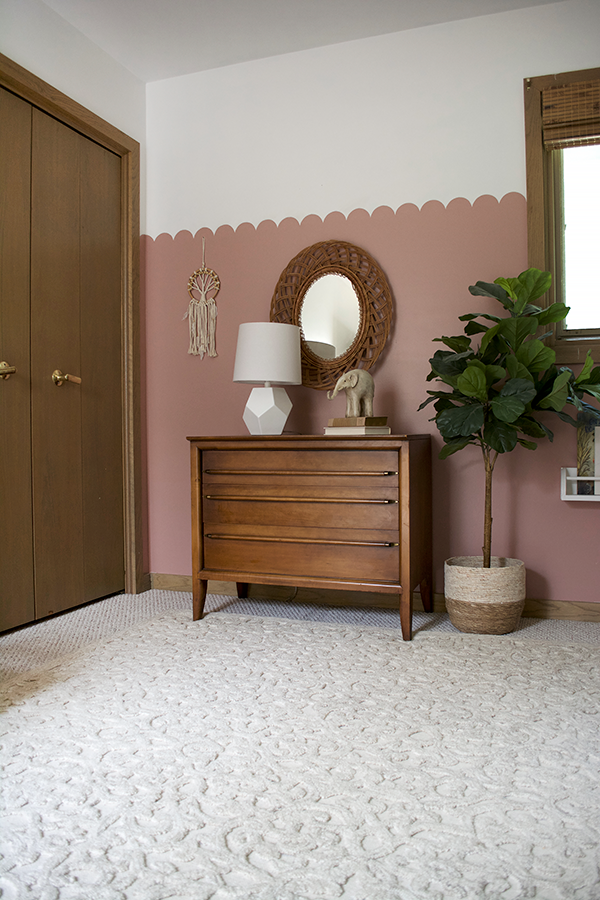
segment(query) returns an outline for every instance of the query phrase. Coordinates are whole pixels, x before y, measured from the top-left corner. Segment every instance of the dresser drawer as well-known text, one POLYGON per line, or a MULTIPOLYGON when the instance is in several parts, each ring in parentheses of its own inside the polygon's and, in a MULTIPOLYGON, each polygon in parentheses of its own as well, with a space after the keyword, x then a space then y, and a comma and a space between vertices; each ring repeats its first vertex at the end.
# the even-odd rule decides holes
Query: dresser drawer
POLYGON ((357 485, 368 487, 380 485, 382 481, 393 479, 398 483, 398 453, 392 450, 359 451, 355 450, 316 450, 312 451, 276 450, 263 451, 249 450, 242 453, 231 450, 208 450, 203 453, 203 482, 205 486, 232 483, 244 483, 258 485, 286 486, 291 481, 298 485, 313 486, 334 485, 338 487, 357 485))
POLYGON ((324 495, 300 497, 291 489, 283 496, 242 496, 231 491, 220 496, 215 492, 203 496, 203 516, 206 530, 218 524, 278 525, 283 527, 292 523, 297 526, 327 528, 360 526, 365 528, 398 530, 398 509, 397 490, 395 498, 374 498, 372 493, 363 499, 357 498, 332 498, 324 495))
POLYGON ((304 576, 310 573, 313 577, 355 581, 373 580, 395 582, 399 581, 398 531, 357 528, 306 528, 294 524, 287 527, 254 527, 246 525, 220 526, 216 524, 213 528, 207 525, 204 536, 204 557, 206 569, 238 571, 246 573, 250 581, 253 574, 265 573, 271 575, 304 576))

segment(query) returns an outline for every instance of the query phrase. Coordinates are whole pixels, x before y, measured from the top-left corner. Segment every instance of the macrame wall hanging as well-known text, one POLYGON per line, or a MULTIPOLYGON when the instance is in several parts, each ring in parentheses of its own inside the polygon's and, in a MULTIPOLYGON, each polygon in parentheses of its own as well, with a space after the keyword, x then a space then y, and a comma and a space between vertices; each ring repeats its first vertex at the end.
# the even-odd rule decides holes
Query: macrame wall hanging
POLYGON ((220 280, 216 272, 205 266, 205 238, 202 239, 203 248, 202 267, 195 271, 188 281, 188 292, 191 298, 185 318, 189 318, 189 330, 190 340, 188 354, 199 355, 202 359, 206 353, 210 357, 216 357, 216 328, 217 308, 215 300, 220 288, 220 280))

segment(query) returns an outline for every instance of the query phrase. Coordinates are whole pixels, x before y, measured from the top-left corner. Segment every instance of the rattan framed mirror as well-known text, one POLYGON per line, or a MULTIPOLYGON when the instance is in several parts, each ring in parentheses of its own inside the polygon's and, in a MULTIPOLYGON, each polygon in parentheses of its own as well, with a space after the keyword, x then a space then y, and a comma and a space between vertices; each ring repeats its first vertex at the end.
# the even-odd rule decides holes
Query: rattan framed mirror
POLYGON ((384 348, 391 327, 393 308, 392 293, 386 277, 378 264, 368 252, 356 245, 341 241, 331 240, 310 245, 292 259, 281 274, 272 297, 270 315, 271 321, 297 325, 301 328, 302 377, 304 385, 320 390, 331 389, 342 374, 354 368, 369 369, 374 365, 384 348), (327 275, 337 275, 347 279, 355 293, 358 309, 358 325, 354 334, 339 351, 335 350, 332 358, 324 358, 312 349, 318 345, 306 339, 303 326, 303 309, 307 292, 327 275))

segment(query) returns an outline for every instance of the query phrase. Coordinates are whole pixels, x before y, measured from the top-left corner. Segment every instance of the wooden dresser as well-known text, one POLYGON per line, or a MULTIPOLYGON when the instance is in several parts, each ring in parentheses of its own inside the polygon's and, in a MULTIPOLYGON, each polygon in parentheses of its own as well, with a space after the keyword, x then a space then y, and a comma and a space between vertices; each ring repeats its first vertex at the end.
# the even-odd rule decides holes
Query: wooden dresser
POLYGON ((239 595, 244 597, 249 583, 398 594, 403 639, 412 639, 412 591, 419 585, 425 610, 432 610, 431 551, 431 452, 429 435, 349 437, 280 435, 236 437, 190 437, 191 457, 193 581, 193 619, 202 618, 208 580, 237 582, 239 595))

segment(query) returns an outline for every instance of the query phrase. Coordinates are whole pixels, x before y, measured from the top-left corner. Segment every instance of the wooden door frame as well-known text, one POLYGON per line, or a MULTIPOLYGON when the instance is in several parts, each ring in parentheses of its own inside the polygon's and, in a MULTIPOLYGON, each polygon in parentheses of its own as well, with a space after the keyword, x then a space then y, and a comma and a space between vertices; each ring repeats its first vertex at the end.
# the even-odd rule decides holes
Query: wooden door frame
POLYGON ((122 282, 121 295, 122 361, 122 421, 125 589, 126 593, 137 593, 150 587, 149 575, 143 571, 143 539, 141 449, 140 313, 139 308, 140 284, 140 219, 139 208, 140 186, 140 152, 139 143, 7 57, 0 53, 0 85, 119 156, 121 160, 121 204, 122 282))

